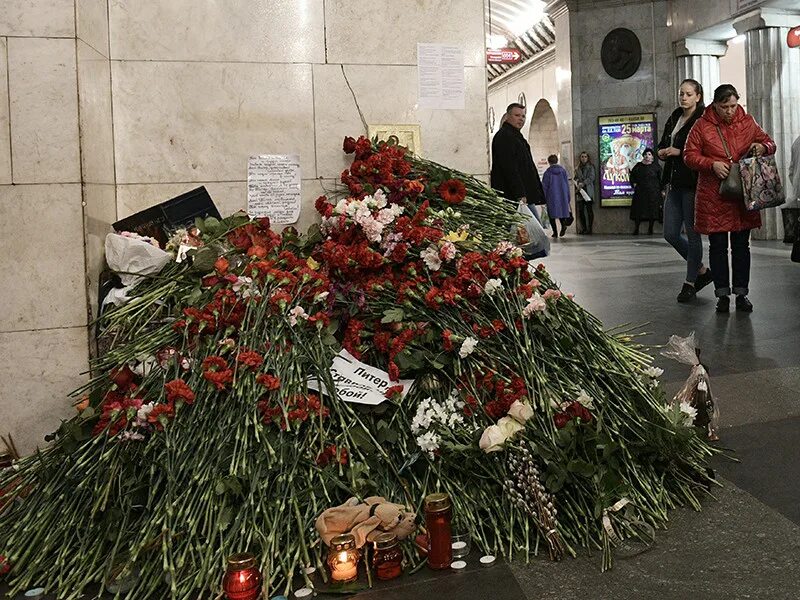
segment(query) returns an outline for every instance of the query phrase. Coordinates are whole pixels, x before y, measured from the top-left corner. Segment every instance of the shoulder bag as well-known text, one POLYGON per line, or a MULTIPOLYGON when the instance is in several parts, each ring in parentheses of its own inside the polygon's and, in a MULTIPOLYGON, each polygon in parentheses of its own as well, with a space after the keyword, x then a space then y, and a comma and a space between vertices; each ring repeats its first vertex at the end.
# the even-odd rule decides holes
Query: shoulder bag
POLYGON ((722 142, 725 152, 730 164, 729 165, 730 169, 727 178, 720 183, 719 194, 726 199, 742 201, 744 197, 743 189, 740 171, 738 162, 734 161, 720 127, 716 126, 717 131, 722 142))

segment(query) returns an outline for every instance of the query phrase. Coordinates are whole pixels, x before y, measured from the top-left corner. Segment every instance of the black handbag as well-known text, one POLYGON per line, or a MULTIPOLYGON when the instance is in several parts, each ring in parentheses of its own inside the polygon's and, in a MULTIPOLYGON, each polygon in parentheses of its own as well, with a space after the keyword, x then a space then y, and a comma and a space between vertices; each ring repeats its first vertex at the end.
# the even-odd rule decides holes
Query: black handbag
POLYGON ((723 145, 726 154, 730 164, 729 175, 720 183, 719 194, 725 199, 744 201, 744 196, 743 187, 740 170, 738 162, 734 162, 728 146, 719 126, 716 128, 723 145))

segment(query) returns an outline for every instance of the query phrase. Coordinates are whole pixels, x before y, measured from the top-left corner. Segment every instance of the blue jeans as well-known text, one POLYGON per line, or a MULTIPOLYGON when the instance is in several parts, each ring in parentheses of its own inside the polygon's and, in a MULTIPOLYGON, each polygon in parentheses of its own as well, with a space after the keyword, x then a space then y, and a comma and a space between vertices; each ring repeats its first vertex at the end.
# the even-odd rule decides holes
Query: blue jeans
POLYGON ((664 237, 687 262, 686 282, 694 284, 702 264, 703 250, 701 237, 694 229, 695 191, 689 189, 671 188, 667 196, 664 206, 664 237), (685 230, 685 236, 681 231, 682 226, 685 230))
POLYGON ((749 245, 750 230, 742 230, 744 231, 713 233, 709 235, 709 259, 715 286, 715 293, 717 297, 731 295, 730 271, 732 271, 733 294, 746 296, 749 292, 750 263, 751 261, 749 245), (728 264, 728 254, 729 238, 731 253, 731 270, 728 264))

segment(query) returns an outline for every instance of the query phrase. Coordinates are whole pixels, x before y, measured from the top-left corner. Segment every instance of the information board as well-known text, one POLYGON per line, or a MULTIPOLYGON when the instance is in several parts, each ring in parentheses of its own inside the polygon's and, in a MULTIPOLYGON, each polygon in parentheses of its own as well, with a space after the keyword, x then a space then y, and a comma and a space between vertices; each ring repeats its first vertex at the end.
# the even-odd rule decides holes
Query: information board
POLYGON ((657 135, 656 116, 652 113, 598 117, 598 124, 600 201, 603 207, 622 206, 630 206, 634 189, 630 183, 630 172, 635 164, 641 161, 645 148, 655 149, 657 135))

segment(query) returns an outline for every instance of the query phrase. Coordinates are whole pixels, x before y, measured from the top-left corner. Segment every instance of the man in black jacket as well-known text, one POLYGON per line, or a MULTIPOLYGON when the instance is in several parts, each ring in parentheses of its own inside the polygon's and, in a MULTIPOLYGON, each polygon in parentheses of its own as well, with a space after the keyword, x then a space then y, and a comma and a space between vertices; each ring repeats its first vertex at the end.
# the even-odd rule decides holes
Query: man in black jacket
POLYGON ((520 132, 526 121, 526 108, 520 104, 514 102, 508 106, 503 124, 492 140, 492 155, 491 186, 507 198, 524 202, 530 206, 533 213, 538 216, 537 211, 533 209, 533 205, 544 204, 544 194, 540 178, 532 157, 529 144, 520 132))

